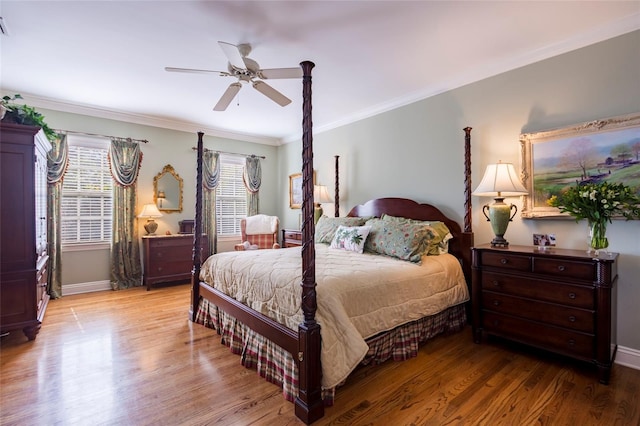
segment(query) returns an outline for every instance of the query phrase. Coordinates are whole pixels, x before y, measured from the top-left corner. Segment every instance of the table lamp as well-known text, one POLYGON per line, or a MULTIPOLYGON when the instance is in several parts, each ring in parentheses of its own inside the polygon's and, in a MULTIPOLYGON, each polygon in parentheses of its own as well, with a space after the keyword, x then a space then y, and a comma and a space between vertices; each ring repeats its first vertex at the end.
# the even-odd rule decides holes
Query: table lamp
POLYGON ((162 217, 162 215, 155 204, 151 203, 152 204, 145 204, 141 212, 138 216, 138 218, 148 218, 147 222, 144 227, 148 235, 155 235, 158 225, 154 220, 154 218, 162 217))
POLYGON ((491 242, 491 247, 508 247, 509 243, 504 237, 509 223, 513 218, 517 212, 517 208, 514 204, 509 204, 504 203, 504 198, 508 196, 513 196, 526 195, 527 191, 520 181, 515 171, 513 164, 500 162, 497 164, 491 164, 487 166, 486 170, 481 182, 472 194, 476 196, 493 196, 495 201, 492 205, 483 205, 483 213, 487 219, 491 224, 495 237, 491 242))
POLYGON ((320 203, 329 203, 332 201, 328 193, 327 187, 324 185, 314 185, 314 202, 315 206, 314 213, 314 223, 317 223, 319 219, 323 214, 323 210, 320 203))

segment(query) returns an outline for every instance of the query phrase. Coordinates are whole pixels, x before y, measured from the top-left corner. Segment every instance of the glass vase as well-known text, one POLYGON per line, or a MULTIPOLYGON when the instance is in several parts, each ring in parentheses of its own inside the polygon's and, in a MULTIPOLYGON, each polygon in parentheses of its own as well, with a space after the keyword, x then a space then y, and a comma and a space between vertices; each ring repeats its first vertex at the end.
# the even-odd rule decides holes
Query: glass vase
POLYGON ((607 222, 605 221, 598 221, 594 222, 589 222, 589 253, 592 253, 597 256, 600 253, 606 253, 609 245, 608 240, 606 236, 607 222))

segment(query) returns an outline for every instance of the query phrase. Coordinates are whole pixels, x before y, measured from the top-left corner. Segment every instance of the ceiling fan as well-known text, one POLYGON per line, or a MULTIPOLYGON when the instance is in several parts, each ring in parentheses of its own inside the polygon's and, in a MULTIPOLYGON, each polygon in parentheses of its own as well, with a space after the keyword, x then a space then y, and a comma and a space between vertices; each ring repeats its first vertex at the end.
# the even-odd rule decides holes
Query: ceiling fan
POLYGON ((251 51, 251 44, 244 44, 234 45, 226 42, 218 41, 219 44, 228 60, 227 71, 221 71, 194 69, 185 68, 165 67, 165 71, 174 72, 216 74, 227 77, 236 77, 238 81, 231 83, 213 109, 216 111, 224 111, 235 97, 241 88, 241 83, 251 83, 254 88, 281 106, 285 106, 292 102, 291 100, 262 80, 275 79, 302 78, 303 73, 300 67, 288 68, 261 69, 256 61, 248 57, 251 51))

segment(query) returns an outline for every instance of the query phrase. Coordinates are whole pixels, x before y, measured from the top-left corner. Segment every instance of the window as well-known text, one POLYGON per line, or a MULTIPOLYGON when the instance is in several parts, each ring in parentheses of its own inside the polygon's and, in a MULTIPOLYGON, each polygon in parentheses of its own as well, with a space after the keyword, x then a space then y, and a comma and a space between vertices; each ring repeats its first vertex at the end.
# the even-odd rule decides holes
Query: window
POLYGON ((61 207, 61 243, 67 247, 79 244, 99 244, 110 243, 112 228, 112 183, 107 156, 110 141, 106 139, 89 138, 68 135, 69 149, 69 160, 68 167, 63 180, 61 207))
POLYGON ((236 236, 240 235, 240 220, 246 217, 247 212, 246 189, 243 180, 243 172, 245 164, 245 157, 237 157, 220 155, 220 163, 221 169, 220 182, 216 190, 216 218, 217 234, 220 236, 236 236))

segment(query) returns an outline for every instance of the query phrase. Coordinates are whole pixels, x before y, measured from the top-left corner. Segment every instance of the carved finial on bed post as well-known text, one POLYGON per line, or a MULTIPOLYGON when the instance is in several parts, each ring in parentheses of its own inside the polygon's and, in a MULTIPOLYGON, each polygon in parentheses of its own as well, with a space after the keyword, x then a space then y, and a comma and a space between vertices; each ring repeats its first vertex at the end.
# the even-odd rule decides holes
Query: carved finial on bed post
POLYGON ((334 215, 335 217, 339 217, 339 156, 335 154, 335 190, 334 211, 334 215))
POLYGON ((464 206, 465 210, 464 219, 464 232, 472 232, 472 219, 471 212, 472 208, 471 201, 471 162, 470 147, 471 139, 470 134, 472 129, 470 126, 463 129, 465 133, 465 145, 464 149, 465 155, 464 161, 465 173, 464 181, 465 189, 465 202, 464 206))
POLYGON ((305 61, 300 64, 303 72, 302 169, 302 189, 303 193, 302 214, 303 218, 302 233, 302 306, 304 322, 299 325, 298 330, 299 338, 298 342, 299 354, 292 354, 297 358, 299 365, 299 393, 295 400, 295 410, 296 416, 306 423, 310 424, 324 415, 324 404, 322 400, 321 385, 321 368, 320 351, 321 347, 320 326, 314 318, 317 308, 316 291, 314 231, 315 233, 313 195, 313 155, 312 132, 311 71, 315 65, 309 61, 305 61))
POLYGON ((198 132, 197 151, 196 182, 196 196, 194 228, 194 240, 192 256, 193 264, 191 281, 192 287, 191 298, 191 310, 190 314, 191 320, 195 322, 196 318, 199 301, 199 278, 201 266, 202 206, 202 180, 203 144, 203 132, 198 132))

